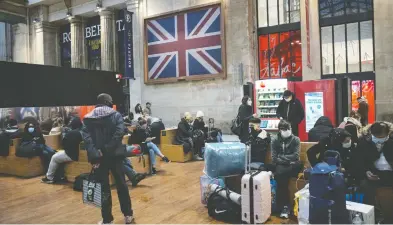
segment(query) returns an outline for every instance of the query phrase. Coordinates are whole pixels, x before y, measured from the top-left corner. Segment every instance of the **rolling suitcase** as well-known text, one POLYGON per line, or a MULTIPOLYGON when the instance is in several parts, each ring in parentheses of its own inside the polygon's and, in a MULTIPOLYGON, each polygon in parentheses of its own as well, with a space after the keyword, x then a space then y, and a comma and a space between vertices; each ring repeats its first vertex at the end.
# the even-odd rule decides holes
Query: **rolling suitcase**
POLYGON ((271 172, 259 171, 250 171, 251 154, 251 150, 248 144, 246 147, 246 152, 245 156, 246 160, 245 167, 245 174, 242 178, 241 183, 241 195, 242 217, 242 222, 250 224, 259 224, 264 223, 270 218, 271 212, 271 206, 272 202, 271 195, 271 187, 270 182, 271 172))

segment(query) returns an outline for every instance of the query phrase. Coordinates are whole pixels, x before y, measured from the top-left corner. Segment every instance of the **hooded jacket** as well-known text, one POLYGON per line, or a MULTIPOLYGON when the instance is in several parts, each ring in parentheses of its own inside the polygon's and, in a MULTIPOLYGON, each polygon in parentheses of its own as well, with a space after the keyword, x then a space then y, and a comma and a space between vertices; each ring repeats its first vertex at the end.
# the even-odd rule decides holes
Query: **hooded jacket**
POLYGON ((65 136, 62 141, 62 144, 66 154, 74 161, 78 161, 79 155, 79 147, 82 140, 82 136, 79 130, 73 130, 68 132, 67 132, 65 136))
POLYGON ((279 105, 277 109, 277 117, 279 118, 281 117, 289 122, 293 125, 298 125, 304 118, 304 109, 300 101, 296 98, 295 94, 292 95, 292 99, 290 102, 286 102, 284 99, 280 101, 279 105))
POLYGON ((124 137, 125 127, 122 115, 118 112, 107 106, 103 105, 98 105, 94 110, 86 115, 83 121, 90 136, 95 149, 102 151, 103 157, 125 157, 125 148, 122 143, 123 135, 124 137))
POLYGON ((364 177, 367 171, 375 172, 377 170, 374 165, 375 161, 380 158, 381 153, 383 153, 386 159, 393 169, 393 124, 384 121, 390 127, 390 131, 388 140, 384 143, 380 152, 372 140, 372 137, 370 129, 371 128, 371 124, 365 127, 361 132, 361 136, 359 137, 359 141, 357 146, 357 150, 360 155, 359 163, 360 169, 364 177))
POLYGON ((313 128, 309 131, 308 136, 308 141, 311 142, 319 142, 320 140, 329 136, 329 134, 333 128, 333 127, 332 123, 328 117, 322 116, 316 122, 313 128))
POLYGON ((271 141, 272 159, 273 163, 279 165, 288 165, 292 162, 298 162, 300 159, 300 139, 297 137, 293 135, 285 139, 281 137, 280 133, 276 135, 278 136, 273 137, 271 141))
POLYGON ((351 138, 354 143, 358 143, 359 132, 358 132, 362 126, 362 124, 357 119, 350 117, 345 117, 343 121, 340 125, 340 128, 342 128, 349 132, 351 134, 351 138))
POLYGON ((148 134, 147 130, 142 127, 139 125, 137 125, 136 129, 133 131, 129 139, 128 140, 128 144, 130 145, 137 144, 139 145, 147 139, 149 135, 148 134))
POLYGON ((182 118, 178 125, 178 128, 176 134, 176 141, 180 142, 181 143, 185 141, 187 139, 192 138, 192 128, 188 122, 187 122, 185 118, 182 118))

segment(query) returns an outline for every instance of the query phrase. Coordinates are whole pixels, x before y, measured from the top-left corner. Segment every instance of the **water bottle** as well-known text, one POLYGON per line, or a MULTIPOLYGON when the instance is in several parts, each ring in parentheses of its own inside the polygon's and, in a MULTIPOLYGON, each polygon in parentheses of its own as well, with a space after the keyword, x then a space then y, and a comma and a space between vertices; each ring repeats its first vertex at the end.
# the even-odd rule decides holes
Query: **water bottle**
POLYGON ((359 225, 363 223, 363 222, 361 218, 359 213, 355 213, 357 214, 353 217, 352 222, 352 224, 356 224, 359 225))

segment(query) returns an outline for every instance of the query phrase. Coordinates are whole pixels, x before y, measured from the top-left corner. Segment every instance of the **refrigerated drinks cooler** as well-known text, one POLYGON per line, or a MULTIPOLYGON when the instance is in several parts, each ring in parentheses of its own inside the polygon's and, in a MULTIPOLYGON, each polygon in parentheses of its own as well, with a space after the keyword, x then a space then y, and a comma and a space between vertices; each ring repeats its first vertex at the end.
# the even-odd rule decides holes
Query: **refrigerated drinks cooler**
POLYGON ((288 89, 288 84, 287 79, 272 79, 268 80, 261 80, 255 82, 255 97, 256 101, 255 108, 255 112, 261 119, 261 128, 271 132, 278 132, 278 126, 279 120, 276 115, 277 110, 279 103, 283 98, 283 92, 288 89))

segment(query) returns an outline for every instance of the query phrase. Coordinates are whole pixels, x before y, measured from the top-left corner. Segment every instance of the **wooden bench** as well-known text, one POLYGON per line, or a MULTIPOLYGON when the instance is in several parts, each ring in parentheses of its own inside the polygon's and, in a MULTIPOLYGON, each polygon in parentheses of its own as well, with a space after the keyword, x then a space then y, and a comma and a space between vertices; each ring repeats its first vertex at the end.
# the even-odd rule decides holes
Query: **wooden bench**
POLYGON ((180 162, 185 163, 183 162, 191 161, 193 156, 191 151, 186 154, 185 152, 184 154, 183 146, 181 145, 173 145, 176 134, 177 128, 173 128, 175 129, 170 129, 162 130, 161 133, 161 151, 170 161, 175 162, 180 162))
POLYGON ((39 176, 44 174, 44 170, 42 162, 40 157, 24 158, 15 156, 17 146, 19 146, 21 139, 12 139, 10 142, 9 155, 5 157, 0 156, 0 173, 2 174, 11 175, 28 178, 33 177, 39 176))
POLYGON ((61 139, 61 135, 60 134, 58 135, 44 135, 45 143, 46 145, 55 150, 57 150, 62 149, 61 143, 62 143, 61 139))

